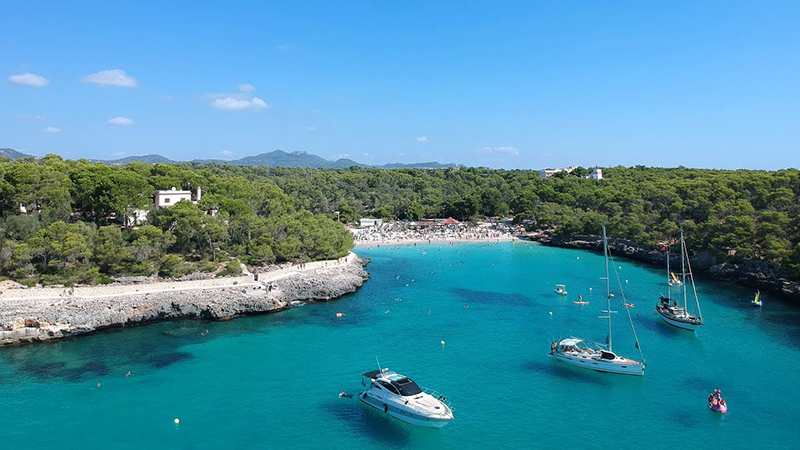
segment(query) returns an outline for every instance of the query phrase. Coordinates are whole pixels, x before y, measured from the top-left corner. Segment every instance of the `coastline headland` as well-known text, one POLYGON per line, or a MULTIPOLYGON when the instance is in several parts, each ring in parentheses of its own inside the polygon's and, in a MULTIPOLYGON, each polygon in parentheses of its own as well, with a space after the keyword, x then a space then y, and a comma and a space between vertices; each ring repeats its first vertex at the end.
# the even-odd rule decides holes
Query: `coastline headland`
POLYGON ((356 291, 369 276, 364 268, 369 261, 351 253, 338 260, 320 261, 294 265, 256 274, 245 271, 242 276, 188 281, 171 281, 137 284, 66 288, 3 289, 0 299, 0 346, 15 345, 64 338, 101 330, 142 324, 158 321, 189 318, 224 320, 243 315, 273 312, 287 308, 294 300, 317 301, 328 301, 356 291))
MULTIPOLYGON (((728 262, 718 263, 717 259, 706 252, 700 252, 690 256, 691 265, 695 273, 703 274, 715 279, 758 289, 767 292, 772 292, 796 301, 800 298, 800 283, 790 279, 786 273, 773 265, 762 261, 752 260, 746 260, 739 263, 732 263, 728 262)), ((634 242, 622 239, 609 239, 609 248, 614 254, 650 264, 665 267, 667 254, 652 248, 646 248, 634 242)), ((537 234, 527 237, 545 245, 595 251, 602 251, 602 239, 597 236, 583 236, 555 237, 545 234, 537 234)), ((673 252, 670 256, 670 264, 677 268, 680 263, 680 256, 673 252)))

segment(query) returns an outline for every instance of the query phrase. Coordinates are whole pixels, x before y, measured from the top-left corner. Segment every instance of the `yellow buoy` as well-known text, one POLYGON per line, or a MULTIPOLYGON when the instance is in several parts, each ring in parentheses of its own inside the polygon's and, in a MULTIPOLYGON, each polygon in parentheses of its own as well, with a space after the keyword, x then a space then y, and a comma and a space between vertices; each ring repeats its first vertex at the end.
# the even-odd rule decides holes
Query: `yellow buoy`
POLYGON ((441 345, 445 345, 445 341, 443 339, 441 342, 441 345))
POLYGON ((549 313, 549 315, 551 315, 552 317, 553 314, 551 310, 549 313))
POLYGON ((180 422, 179 418, 175 418, 174 421, 174 422, 177 426, 180 422))

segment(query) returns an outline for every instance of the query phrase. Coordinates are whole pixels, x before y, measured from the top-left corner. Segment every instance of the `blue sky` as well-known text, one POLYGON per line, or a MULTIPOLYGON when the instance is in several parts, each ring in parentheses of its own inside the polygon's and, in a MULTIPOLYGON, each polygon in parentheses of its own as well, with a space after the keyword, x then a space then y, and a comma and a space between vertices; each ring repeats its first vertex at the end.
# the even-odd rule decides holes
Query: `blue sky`
POLYGON ((0 19, 0 145, 37 155, 57 153, 69 158, 110 158, 155 153, 177 160, 217 158, 233 159, 274 150, 305 151, 331 159, 345 156, 364 163, 439 161, 478 166, 533 169, 571 165, 630 165, 771 169, 800 166, 800 2, 626 2, 600 1, 536 2, 265 2, 15 2, 5 1, 0 19))

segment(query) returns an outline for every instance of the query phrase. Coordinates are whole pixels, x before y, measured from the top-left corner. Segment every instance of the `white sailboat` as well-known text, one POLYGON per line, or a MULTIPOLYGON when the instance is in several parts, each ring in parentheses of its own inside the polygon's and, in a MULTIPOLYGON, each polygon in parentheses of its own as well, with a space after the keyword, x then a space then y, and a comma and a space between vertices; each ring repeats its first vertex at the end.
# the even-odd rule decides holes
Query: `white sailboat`
MULTIPOLYGON (((656 310, 665 322, 676 327, 693 331, 703 324, 703 319, 700 307, 687 250, 682 230, 680 237, 681 269, 679 288, 682 292, 683 301, 680 304, 678 300, 671 298, 671 291, 672 283, 668 283, 668 296, 660 295, 660 301, 656 306, 656 310), (692 314, 689 309, 688 296, 688 290, 689 284, 694 295, 694 300, 696 315, 692 314)), ((667 270, 669 275, 669 254, 667 254, 667 270)))
MULTIPOLYGON (((551 342, 551 348, 550 355, 559 361, 579 367, 602 372, 643 376, 645 367, 644 360, 630 313, 628 304, 622 292, 623 305, 627 313, 642 362, 634 360, 618 355, 613 351, 611 314, 618 311, 611 311, 611 298, 609 270, 609 254, 605 227, 603 227, 603 240, 605 263, 605 274, 607 297, 607 309, 602 311, 605 315, 599 317, 608 319, 608 333, 605 345, 576 338, 569 338, 551 342)), ((617 277, 620 293, 622 288, 617 277)))

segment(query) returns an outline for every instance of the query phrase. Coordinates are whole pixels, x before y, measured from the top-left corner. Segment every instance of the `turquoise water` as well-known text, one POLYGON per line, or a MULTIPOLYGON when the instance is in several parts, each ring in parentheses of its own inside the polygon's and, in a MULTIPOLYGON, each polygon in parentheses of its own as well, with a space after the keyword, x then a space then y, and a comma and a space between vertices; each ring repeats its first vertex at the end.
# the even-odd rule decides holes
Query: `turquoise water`
MULTIPOLYGON (((547 356, 550 339, 572 335, 595 340, 605 339, 605 322, 597 318, 603 302, 603 255, 522 243, 362 248, 357 252, 372 259, 370 280, 357 293, 330 303, 305 305, 280 313, 225 322, 176 321, 93 335, 55 343, 0 350, 0 448, 171 448, 175 449, 284 448, 366 449, 371 448, 519 449, 538 448, 629 448, 670 449, 712 444, 726 448, 789 448, 797 446, 800 393, 796 371, 800 364, 800 308, 766 295, 762 311, 749 307, 752 291, 707 280, 697 280, 706 325, 697 333, 675 329, 659 321, 652 310, 666 278, 662 271, 620 259, 615 262, 633 312, 648 369, 643 378, 590 372, 560 364, 547 356), (418 428, 390 418, 338 393, 358 393, 361 373, 376 368, 376 354, 384 365, 448 396, 454 403, 456 422, 440 430, 418 428), (711 413, 705 399, 713 388, 721 388, 730 408, 727 415, 711 413), (554 283, 565 283, 570 294, 564 298, 553 293, 554 283), (591 303, 585 307, 574 305, 578 293, 591 303)), ((615 319, 614 349, 622 355, 639 358, 627 322, 621 314, 615 319)))

